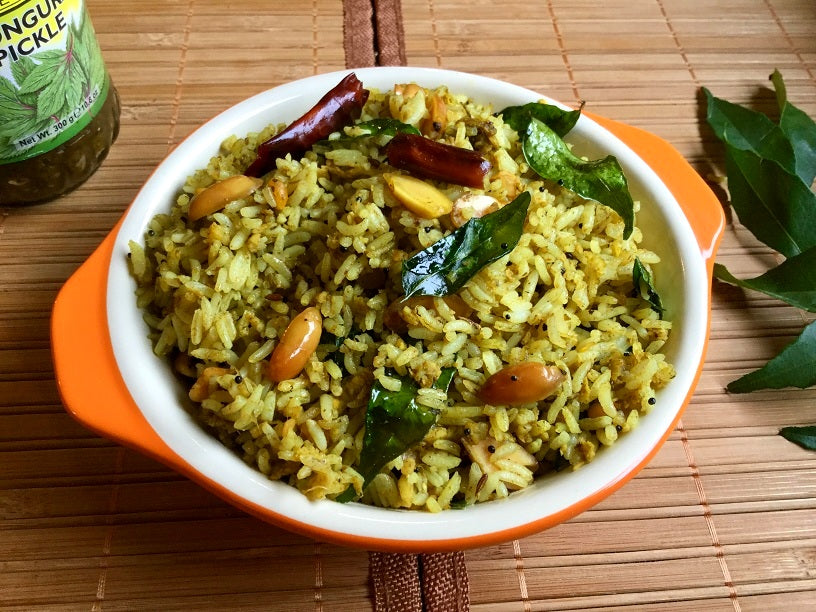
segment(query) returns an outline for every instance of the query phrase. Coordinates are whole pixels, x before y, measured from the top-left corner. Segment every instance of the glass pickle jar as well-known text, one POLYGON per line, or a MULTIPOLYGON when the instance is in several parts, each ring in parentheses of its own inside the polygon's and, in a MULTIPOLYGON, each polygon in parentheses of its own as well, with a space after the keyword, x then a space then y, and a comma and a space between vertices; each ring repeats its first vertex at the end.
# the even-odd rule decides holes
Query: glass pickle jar
POLYGON ((118 95, 107 72, 84 0, 0 0, 0 205, 21 205, 47 201, 71 191, 92 175, 103 161, 118 134, 120 109, 118 95))

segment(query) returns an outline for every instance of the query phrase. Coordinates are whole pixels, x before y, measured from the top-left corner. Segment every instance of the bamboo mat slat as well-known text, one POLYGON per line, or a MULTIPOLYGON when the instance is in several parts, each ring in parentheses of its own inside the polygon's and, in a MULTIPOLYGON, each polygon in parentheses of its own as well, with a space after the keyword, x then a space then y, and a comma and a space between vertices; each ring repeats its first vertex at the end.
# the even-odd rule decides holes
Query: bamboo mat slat
MULTIPOLYGON (((167 468, 84 430, 63 411, 53 378, 48 330, 51 305, 61 285, 95 249, 166 152, 207 119, 244 98, 286 81, 346 67, 343 0, 312 0, 304 3, 222 2, 215 0, 146 0, 137 6, 123 0, 88 0, 109 69, 122 98, 122 133, 101 170, 75 193, 42 207, 0 210, 0 610, 372 610, 367 553, 316 542, 248 517, 167 468)), ((721 611, 811 609, 816 593, 816 456, 776 436, 781 426, 816 422, 816 389, 727 395, 725 384, 771 357, 814 318, 769 298, 717 283, 714 288, 710 350, 698 389, 678 429, 639 476, 588 512, 545 532, 518 541, 465 551, 472 611, 551 610, 721 611)), ((536 2, 477 0, 402 1, 403 51, 408 64, 462 70, 508 80, 554 98, 651 131, 672 143, 707 180, 722 175, 722 152, 702 121, 699 88, 773 114, 776 102, 766 78, 775 67, 784 74, 791 102, 816 115, 816 5, 810 0, 544 0, 536 2)), ((781 260, 730 218, 718 259, 739 276, 755 276, 781 260)))

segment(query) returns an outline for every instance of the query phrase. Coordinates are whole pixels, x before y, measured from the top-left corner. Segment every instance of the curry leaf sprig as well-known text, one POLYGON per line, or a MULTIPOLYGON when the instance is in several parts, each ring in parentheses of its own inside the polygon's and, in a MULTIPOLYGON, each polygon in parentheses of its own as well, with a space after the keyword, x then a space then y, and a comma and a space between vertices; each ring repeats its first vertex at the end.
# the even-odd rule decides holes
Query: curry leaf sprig
MULTIPOLYGON (((775 122, 763 114, 715 97, 707 89, 703 89, 707 102, 707 120, 716 135, 725 145, 726 171, 731 203, 741 223, 760 241, 782 254, 787 259, 776 267, 753 279, 738 279, 721 264, 715 264, 714 275, 721 281, 763 293, 810 312, 816 312, 816 197, 811 187, 816 174, 816 122, 789 102, 781 74, 775 70, 770 79, 773 84, 780 113, 779 121, 775 122)), ((728 384, 727 390, 737 393, 792 387, 806 388, 816 384, 816 322, 811 322, 797 338, 764 366, 728 384)), ((808 448, 816 449, 814 435, 797 436, 797 428, 784 428, 784 435, 808 448)))

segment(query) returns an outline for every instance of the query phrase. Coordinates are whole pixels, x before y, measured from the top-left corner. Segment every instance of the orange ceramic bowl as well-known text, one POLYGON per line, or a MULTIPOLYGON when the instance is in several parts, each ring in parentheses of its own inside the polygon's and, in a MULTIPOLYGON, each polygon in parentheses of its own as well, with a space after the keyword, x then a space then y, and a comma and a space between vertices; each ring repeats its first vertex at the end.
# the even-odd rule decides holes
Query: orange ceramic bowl
MULTIPOLYGON (((652 457, 672 431, 691 397, 702 368, 709 332, 711 268, 723 225, 721 206, 702 180, 670 145, 649 133, 598 117, 583 116, 567 138, 577 152, 595 158, 613 153, 625 169, 633 196, 642 203, 637 222, 645 234, 644 245, 662 256, 655 277, 674 328, 665 352, 677 371, 676 379, 658 393, 656 407, 632 430, 581 469, 548 476, 506 499, 436 514, 377 508, 357 503, 341 504, 326 500, 313 502, 288 485, 266 479, 204 431, 184 408, 184 392, 164 361, 153 355, 126 263, 128 239, 141 241, 148 222, 156 213, 168 211, 187 175, 206 164, 226 136, 257 130, 270 123, 289 122, 307 110, 345 75, 339 72, 304 79, 259 94, 220 114, 189 136, 157 168, 113 231, 63 287, 54 306, 52 321, 52 349, 59 388, 68 411, 88 428, 159 460, 258 518, 315 538, 368 549, 403 551, 440 551, 487 545, 521 537, 558 524, 597 503, 631 479, 652 457)), ((415 82, 428 87, 442 85, 499 109, 542 99, 536 92, 480 76, 442 70, 405 68, 370 68, 355 71, 366 87, 388 90, 396 83, 415 82)))

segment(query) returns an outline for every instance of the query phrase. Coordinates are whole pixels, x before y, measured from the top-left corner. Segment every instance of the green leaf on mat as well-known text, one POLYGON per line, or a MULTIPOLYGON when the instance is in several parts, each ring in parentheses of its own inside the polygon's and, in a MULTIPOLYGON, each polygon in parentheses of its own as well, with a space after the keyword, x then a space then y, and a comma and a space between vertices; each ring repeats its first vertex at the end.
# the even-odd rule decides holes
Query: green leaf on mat
POLYGON ((480 218, 473 218, 448 235, 404 261, 402 265, 402 284, 406 297, 427 295, 444 296, 455 293, 482 268, 513 250, 521 236, 531 198, 530 194, 525 191, 508 204, 496 211, 480 218))
POLYGON ((764 243, 788 257, 792 257, 816 245, 816 196, 798 176, 785 171, 776 163, 762 158, 751 152, 726 146, 726 170, 732 205, 744 226, 764 243))
POLYGON ((772 121, 764 114, 715 97, 708 89, 702 88, 707 100, 707 120, 718 138, 730 147, 743 151, 751 152, 766 160, 774 161, 790 173, 795 173, 795 157, 793 147, 781 128, 772 121))
POLYGON ((806 388, 816 383, 816 321, 808 325, 796 340, 790 344, 778 355, 760 369, 745 375, 727 385, 728 391, 735 393, 744 393, 762 389, 778 389, 788 387, 806 388))
POLYGON ((786 439, 799 445, 808 450, 816 450, 816 426, 804 426, 800 427, 784 427, 778 433, 786 439))
POLYGON ((789 304, 816 313, 816 248, 812 248, 787 260, 778 266, 753 279, 737 279, 722 264, 714 263, 714 277, 727 283, 761 292, 781 300, 789 304))
POLYGON ((624 222, 624 239, 628 239, 632 232, 634 223, 634 204, 629 192, 627 180, 616 158, 611 155, 599 160, 586 161, 574 155, 567 145, 555 132, 542 122, 534 118, 529 123, 522 147, 525 158, 532 169, 543 178, 557 181, 565 187, 584 198, 596 201, 611 208, 620 215, 624 222))
POLYGON ((810 186, 816 176, 816 122, 800 109, 788 102, 785 84, 779 71, 775 70, 770 78, 774 86, 780 111, 780 127, 792 145, 795 158, 795 172, 806 185, 810 186))

